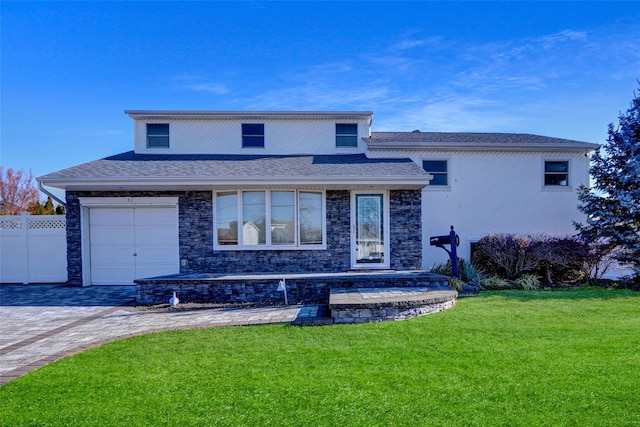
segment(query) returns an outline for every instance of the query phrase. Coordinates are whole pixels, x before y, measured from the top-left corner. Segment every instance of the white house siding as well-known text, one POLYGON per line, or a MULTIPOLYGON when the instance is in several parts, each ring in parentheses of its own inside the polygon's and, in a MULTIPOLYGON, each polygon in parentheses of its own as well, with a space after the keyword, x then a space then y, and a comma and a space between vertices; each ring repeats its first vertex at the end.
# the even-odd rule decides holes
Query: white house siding
POLYGON ((578 208, 577 189, 580 185, 588 183, 588 158, 584 153, 467 151, 452 152, 435 151, 386 151, 382 153, 376 153, 376 157, 410 157, 419 164, 428 159, 448 159, 449 187, 428 187, 423 190, 422 211, 423 233, 423 264, 425 268, 448 259, 446 253, 441 249, 429 246, 429 236, 447 234, 452 224, 460 237, 459 256, 469 259, 471 243, 490 233, 504 232, 529 234, 570 235, 576 233, 572 222, 584 219, 578 208), (544 160, 569 160, 569 187, 544 188, 544 160))
POLYGON ((157 119, 135 120, 134 129, 135 152, 143 154, 257 154, 280 155, 303 154, 343 154, 360 153, 366 151, 366 145, 361 139, 369 135, 369 125, 367 120, 355 120, 346 116, 344 119, 275 119, 262 120, 246 119, 157 119), (146 148, 146 123, 170 123, 170 148, 146 148), (265 148, 242 148, 242 123, 263 123, 265 127, 265 148), (358 148, 336 148, 335 123, 358 123, 358 148))

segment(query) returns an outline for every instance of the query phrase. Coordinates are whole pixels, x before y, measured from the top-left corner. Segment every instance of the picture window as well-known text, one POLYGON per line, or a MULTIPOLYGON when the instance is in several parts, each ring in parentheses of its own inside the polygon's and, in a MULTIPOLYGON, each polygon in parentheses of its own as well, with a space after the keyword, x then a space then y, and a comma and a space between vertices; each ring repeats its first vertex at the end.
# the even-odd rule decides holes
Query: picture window
POLYGON ((324 226, 323 212, 324 196, 322 192, 294 190, 261 190, 259 191, 238 191, 216 192, 215 197, 216 229, 216 242, 218 247, 224 247, 260 249, 286 249, 322 247, 324 243, 324 226))

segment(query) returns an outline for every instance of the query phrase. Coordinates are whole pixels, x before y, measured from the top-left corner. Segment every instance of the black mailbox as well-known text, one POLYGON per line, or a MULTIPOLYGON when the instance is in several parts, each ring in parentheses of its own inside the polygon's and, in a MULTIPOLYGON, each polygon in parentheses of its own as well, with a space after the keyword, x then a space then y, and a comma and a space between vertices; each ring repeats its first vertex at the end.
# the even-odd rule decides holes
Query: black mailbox
MULTIPOLYGON (((450 245, 451 243, 451 235, 443 235, 439 236, 434 236, 430 237, 430 245, 433 246, 450 245)), ((455 245, 459 247, 459 237, 456 233, 455 238, 455 245)))
POLYGON ((442 235, 440 236, 434 236, 430 237, 430 245, 432 246, 447 245, 451 244, 451 239, 449 235, 442 235))
POLYGON ((458 269, 457 246, 459 246, 459 236, 455 233, 453 225, 451 228, 449 235, 433 236, 430 237, 430 245, 442 248, 448 253, 451 261, 452 269, 452 273, 454 277, 459 277, 458 269), (446 244, 451 246, 450 250, 445 247, 446 244))

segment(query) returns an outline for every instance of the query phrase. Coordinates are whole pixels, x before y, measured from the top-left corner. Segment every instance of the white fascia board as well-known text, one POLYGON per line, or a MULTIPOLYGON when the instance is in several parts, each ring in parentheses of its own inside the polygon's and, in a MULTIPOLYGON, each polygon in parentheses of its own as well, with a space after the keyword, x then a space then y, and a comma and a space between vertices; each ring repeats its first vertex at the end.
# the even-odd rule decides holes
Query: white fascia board
POLYGON ((134 119, 218 119, 235 120, 239 119, 246 120, 289 119, 302 119, 361 120, 365 119, 370 120, 373 114, 371 111, 332 111, 328 112, 318 111, 217 111, 195 110, 125 110, 125 113, 134 119))
POLYGON ((404 150, 427 151, 437 150, 446 151, 479 151, 494 152, 498 151, 521 152, 578 152, 585 151, 589 152, 598 149, 601 145, 588 143, 569 143, 560 145, 556 144, 533 143, 525 144, 509 144, 499 143, 491 144, 445 143, 408 142, 404 143, 379 143, 367 142, 370 151, 391 151, 404 150))
POLYGON ((385 177, 374 179, 363 177, 356 177, 318 178, 310 179, 303 177, 289 177, 285 178, 271 177, 244 179, 231 178, 225 179, 196 179, 192 177, 163 179, 151 178, 118 178, 106 179, 102 178, 82 179, 51 179, 44 182, 48 186, 65 190, 119 190, 148 189, 173 189, 177 190, 200 189, 206 189, 222 187, 227 188, 250 188, 282 187, 347 188, 361 187, 366 188, 381 188, 385 187, 397 189, 403 188, 408 189, 419 189, 428 185, 432 177, 385 177))

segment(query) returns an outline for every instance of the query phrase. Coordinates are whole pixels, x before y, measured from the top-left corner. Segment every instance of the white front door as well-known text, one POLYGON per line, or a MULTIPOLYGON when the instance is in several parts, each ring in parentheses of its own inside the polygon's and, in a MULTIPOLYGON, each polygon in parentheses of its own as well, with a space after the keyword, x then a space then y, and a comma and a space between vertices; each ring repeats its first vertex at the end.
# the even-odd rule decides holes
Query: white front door
POLYGON ((133 284, 134 279, 179 273, 177 207, 142 207, 134 208, 116 207, 112 208, 100 207, 89 209, 89 216, 91 283, 95 285, 119 284, 133 284))
POLYGON ((351 238, 352 268, 389 268, 389 216, 387 192, 352 192, 351 199, 351 224, 352 234, 351 238))

